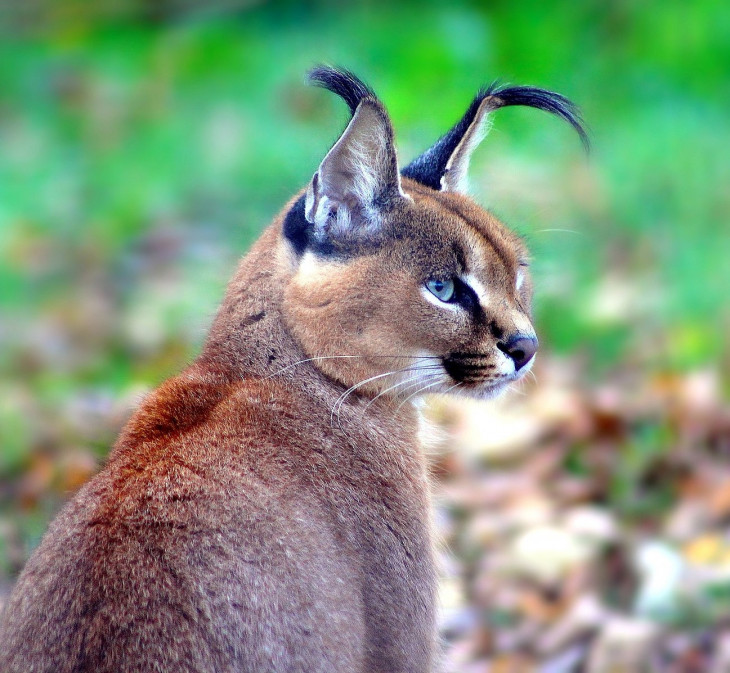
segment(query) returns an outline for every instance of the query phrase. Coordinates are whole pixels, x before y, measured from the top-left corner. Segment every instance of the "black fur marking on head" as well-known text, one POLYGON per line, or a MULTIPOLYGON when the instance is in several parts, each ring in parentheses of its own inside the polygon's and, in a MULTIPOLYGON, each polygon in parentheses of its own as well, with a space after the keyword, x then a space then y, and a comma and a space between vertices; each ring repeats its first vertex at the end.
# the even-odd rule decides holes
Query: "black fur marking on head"
POLYGON ((306 249, 309 242, 311 227, 305 216, 305 195, 303 194, 293 205, 286 215, 283 224, 283 234, 290 242, 295 252, 298 256, 302 255, 306 249))
POLYGON ((589 140, 576 106, 567 98, 557 93, 534 87, 516 87, 500 88, 496 82, 480 90, 461 119, 430 148, 414 160, 401 171, 402 175, 415 180, 435 190, 441 190, 441 179, 445 172, 449 160, 467 131, 474 121, 481 103, 487 98, 493 98, 493 109, 510 106, 527 106, 547 111, 560 117, 567 122, 577 131, 586 150, 589 148, 589 140))
POLYGON ((378 99, 373 90, 350 71, 344 69, 321 65, 314 68, 308 73, 308 82, 326 89, 340 96, 347 104, 352 115, 354 114, 360 102, 365 98, 378 99))
POLYGON ((301 256, 306 250, 310 250, 321 256, 333 256, 337 252, 332 244, 328 241, 318 241, 314 235, 314 228, 307 220, 305 216, 305 195, 301 195, 286 214, 282 227, 284 236, 289 240, 297 256, 301 256))
POLYGON ((313 252, 316 256, 344 260, 372 252, 380 246, 378 239, 366 240, 355 237, 353 241, 346 238, 334 240, 326 238, 321 240, 316 236, 314 226, 305 218, 305 195, 301 195, 294 203, 285 216, 282 227, 284 237, 288 239, 296 255, 300 257, 307 251, 313 252))
POLYGON ((459 278, 454 278, 455 290, 454 301, 460 305, 471 315, 474 322, 478 325, 482 325, 486 323, 486 316, 484 311, 474 290, 459 278))

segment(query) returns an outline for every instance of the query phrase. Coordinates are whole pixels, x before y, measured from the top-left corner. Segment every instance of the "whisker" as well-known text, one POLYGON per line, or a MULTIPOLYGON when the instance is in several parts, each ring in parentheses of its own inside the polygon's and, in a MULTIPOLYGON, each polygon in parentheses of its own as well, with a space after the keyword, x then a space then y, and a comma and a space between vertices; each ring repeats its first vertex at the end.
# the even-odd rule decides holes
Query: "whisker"
POLYGON ((431 359, 442 360, 441 356, 433 355, 424 355, 406 354, 390 355, 378 354, 376 355, 361 355, 356 357, 381 358, 410 358, 427 359, 431 359))
POLYGON ((399 396, 405 393, 413 388, 418 386, 422 384, 426 381, 432 380, 436 374, 440 374, 444 371, 440 367, 438 372, 431 373, 424 377, 418 377, 415 381, 415 383, 412 383, 403 390, 399 392, 399 396))
POLYGON ((585 232, 563 228, 547 228, 543 229, 540 229, 533 232, 534 233, 551 233, 555 232, 564 233, 569 233, 577 235, 585 235, 585 232))
POLYGON ((441 383, 440 376, 439 379, 433 382, 418 389, 410 395, 397 407, 396 411, 397 411, 412 398, 417 395, 432 387, 441 383))
POLYGON ((333 415, 339 407, 343 404, 347 396, 363 385, 375 380, 397 373, 402 370, 395 370, 370 377, 357 383, 349 388, 337 398, 333 406, 332 411, 333 415))
POLYGON ((284 367, 269 375, 267 379, 280 374, 298 365, 313 361, 333 359, 366 358, 384 358, 388 359, 407 358, 433 359, 440 360, 440 356, 418 355, 398 354, 400 355, 364 355, 343 355, 319 356, 303 359, 284 367))
MULTIPOLYGON (((370 406, 378 399, 382 396, 395 389, 406 384, 413 384, 413 382, 419 382, 422 380, 420 375, 416 374, 415 376, 410 377, 387 388, 376 395, 366 406, 362 414, 366 413, 370 406)), ((439 370, 441 369, 440 365, 427 365, 427 366, 414 369, 414 371, 421 372, 429 369, 434 370, 439 370)), ((411 389, 409 385, 407 389, 411 389)))
POLYGON ((303 359, 282 368, 273 373, 267 377, 267 379, 280 374, 298 365, 313 361, 324 360, 328 359, 351 358, 357 358, 363 356, 355 355, 337 355, 333 356, 319 356, 303 359))
POLYGON ((337 399, 333 406, 331 414, 331 426, 336 414, 340 428, 342 429, 339 422, 341 409, 347 397, 357 389, 362 386, 372 381, 406 371, 412 371, 415 369, 411 367, 406 367, 374 376, 359 382, 348 389, 337 399))
POLYGON ((448 394, 450 391, 462 385, 463 382, 458 382, 448 388, 447 390, 440 394, 444 395, 448 394))

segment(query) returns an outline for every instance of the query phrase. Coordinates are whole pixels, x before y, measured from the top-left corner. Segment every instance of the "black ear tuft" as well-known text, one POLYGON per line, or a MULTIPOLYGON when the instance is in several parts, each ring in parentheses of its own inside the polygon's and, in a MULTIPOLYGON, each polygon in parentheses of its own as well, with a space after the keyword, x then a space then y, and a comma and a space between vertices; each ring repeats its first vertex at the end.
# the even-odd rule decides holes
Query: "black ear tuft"
POLYGON ((536 108, 557 115, 572 126, 578 134, 584 147, 588 151, 590 147, 590 141, 576 105, 563 95, 539 88, 522 86, 505 88, 499 88, 494 85, 482 90, 479 95, 482 99, 492 95, 500 102, 494 107, 523 106, 536 108))
POLYGON ((557 115, 569 123, 577 132, 585 148, 589 150, 589 140, 576 106, 567 98, 559 94, 535 87, 509 87, 501 88, 496 82, 480 90, 461 119, 440 139, 430 148, 414 160, 400 172, 404 175, 436 190, 442 189, 442 179, 447 170, 450 159, 472 125, 478 121, 477 117, 481 107, 482 115, 498 108, 517 105, 537 108, 557 115), (482 103, 487 99, 486 108, 482 108, 482 103))
POLYGON ((374 91, 351 72, 345 69, 335 68, 330 66, 320 65, 312 69, 308 74, 308 82, 326 89, 340 96, 347 104, 352 115, 354 114, 360 102, 366 98, 377 99, 374 91))

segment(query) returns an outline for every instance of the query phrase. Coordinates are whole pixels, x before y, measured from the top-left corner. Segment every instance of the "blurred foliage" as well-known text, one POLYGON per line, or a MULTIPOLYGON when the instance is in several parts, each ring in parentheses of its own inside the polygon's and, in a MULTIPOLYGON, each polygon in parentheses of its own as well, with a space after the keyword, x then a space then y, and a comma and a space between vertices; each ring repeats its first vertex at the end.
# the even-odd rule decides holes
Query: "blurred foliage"
MULTIPOLYGON (((479 86, 494 79, 544 86, 564 93, 581 105, 593 137, 594 151, 588 162, 570 128, 532 109, 498 111, 492 133, 475 156, 471 171, 474 196, 527 238, 534 255, 537 323, 544 349, 572 359, 586 383, 635 371, 658 377, 701 369, 715 371, 727 396, 730 351, 724 335, 730 330, 729 193, 730 6, 720 0, 621 2, 524 1, 384 3, 185 1, 33 1, 14 3, 0 1, 0 494, 0 571, 15 572, 37 540, 60 499, 95 471, 138 396, 193 358, 237 259, 287 200, 305 184, 348 118, 343 103, 303 84, 303 73, 316 62, 341 63, 372 83, 391 111, 404 163, 421 151, 459 117, 479 86)), ((661 418, 625 438, 608 498, 626 514, 657 504, 635 503, 635 491, 672 440, 661 418)))
POLYGON ((586 386, 581 370, 543 356, 538 369, 539 382, 524 387, 523 395, 492 406, 456 399, 433 398, 425 413, 452 431, 433 452, 438 489, 439 531, 443 535, 441 601, 444 610, 442 625, 450 671, 535 671, 557 673, 692 673, 730 670, 730 623, 730 407, 720 399, 717 376, 707 371, 670 377, 626 370, 617 380, 586 386))

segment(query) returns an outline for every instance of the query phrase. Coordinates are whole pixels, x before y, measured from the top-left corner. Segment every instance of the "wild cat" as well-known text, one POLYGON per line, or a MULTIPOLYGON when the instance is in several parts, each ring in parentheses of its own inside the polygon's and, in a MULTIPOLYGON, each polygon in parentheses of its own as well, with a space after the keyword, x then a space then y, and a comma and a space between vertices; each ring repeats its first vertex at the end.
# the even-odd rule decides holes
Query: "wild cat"
POLYGON ((425 459, 416 439, 417 417, 411 401, 428 392, 457 393, 479 398, 493 397, 530 370, 538 346, 530 315, 532 289, 525 246, 520 239, 463 193, 470 155, 483 136, 488 113, 501 106, 526 105, 558 114, 586 138, 573 104, 560 95, 532 87, 483 88, 454 127, 421 156, 399 171, 391 123, 384 107, 371 89, 348 71, 319 66, 309 80, 343 97, 353 117, 323 160, 307 188, 293 198, 240 263, 201 352, 193 364, 149 395, 125 427, 104 469, 78 492, 53 523, 22 573, 0 621, 0 672, 82 672, 426 672, 435 667, 435 574, 425 459))

